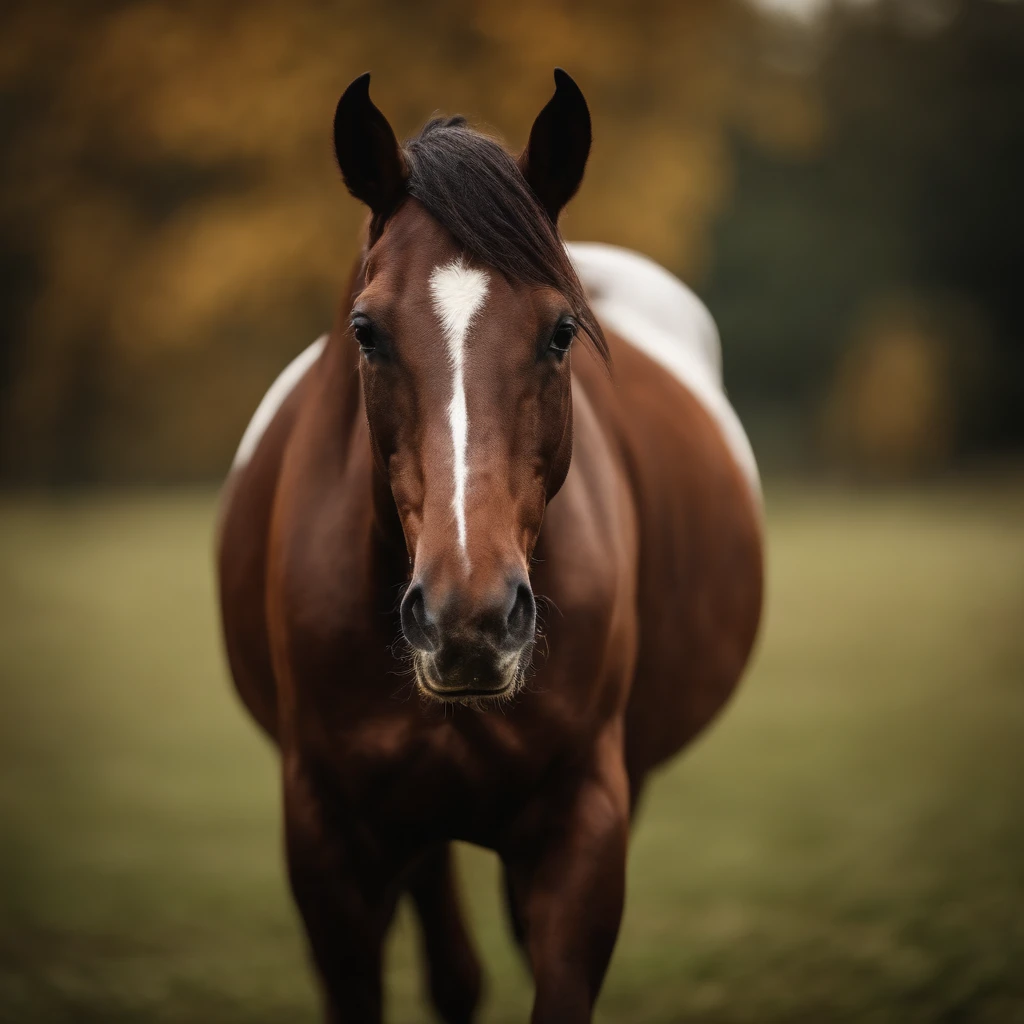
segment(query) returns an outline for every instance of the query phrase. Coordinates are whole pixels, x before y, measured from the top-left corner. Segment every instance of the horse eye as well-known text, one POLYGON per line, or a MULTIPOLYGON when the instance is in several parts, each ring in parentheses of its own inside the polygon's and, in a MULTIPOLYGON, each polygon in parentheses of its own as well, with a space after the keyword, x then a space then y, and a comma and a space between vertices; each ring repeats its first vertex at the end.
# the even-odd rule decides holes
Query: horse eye
POLYGON ((577 333, 578 327, 574 321, 566 319, 560 322, 553 334, 549 346, 549 350, 557 354, 563 354, 567 353, 577 333))
POLYGON ((354 337, 360 348, 365 354, 374 351, 375 347, 374 331, 371 323, 365 319, 357 319, 352 322, 352 328, 354 337))

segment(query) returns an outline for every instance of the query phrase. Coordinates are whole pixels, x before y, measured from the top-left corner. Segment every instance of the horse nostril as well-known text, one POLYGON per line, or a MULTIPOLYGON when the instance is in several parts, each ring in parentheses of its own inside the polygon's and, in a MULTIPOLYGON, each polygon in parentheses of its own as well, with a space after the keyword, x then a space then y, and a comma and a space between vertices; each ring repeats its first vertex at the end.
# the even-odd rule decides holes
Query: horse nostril
POLYGON ((509 640, 517 646, 522 646, 532 639, 535 631, 536 621, 536 609, 534 597, 530 588, 526 583, 521 583, 517 586, 512 606, 507 617, 507 628, 509 640))
POLYGON ((439 633, 437 625, 427 610, 423 586, 414 583, 408 589, 402 601, 400 612, 402 630, 409 644, 414 648, 427 653, 434 653, 439 645, 439 633))

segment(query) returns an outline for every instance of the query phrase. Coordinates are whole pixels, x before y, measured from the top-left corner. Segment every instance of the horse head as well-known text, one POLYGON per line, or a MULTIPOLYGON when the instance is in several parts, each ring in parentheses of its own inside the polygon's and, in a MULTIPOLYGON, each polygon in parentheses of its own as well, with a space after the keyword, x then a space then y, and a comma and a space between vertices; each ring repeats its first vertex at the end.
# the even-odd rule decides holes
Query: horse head
POLYGON ((536 630, 536 605, 528 571, 546 507, 565 479, 572 453, 571 348, 578 333, 606 355, 604 339, 558 232, 558 215, 580 185, 590 146, 590 119, 585 100, 570 76, 558 70, 555 95, 535 120, 527 147, 517 161, 497 142, 469 128, 462 118, 435 119, 403 147, 369 96, 369 74, 354 80, 339 101, 333 127, 337 159, 349 191, 369 207, 371 218, 361 277, 348 322, 351 344, 359 349, 359 374, 376 469, 390 490, 413 567, 401 605, 401 622, 422 691, 436 698, 461 701, 509 695, 519 686, 531 662, 536 630))

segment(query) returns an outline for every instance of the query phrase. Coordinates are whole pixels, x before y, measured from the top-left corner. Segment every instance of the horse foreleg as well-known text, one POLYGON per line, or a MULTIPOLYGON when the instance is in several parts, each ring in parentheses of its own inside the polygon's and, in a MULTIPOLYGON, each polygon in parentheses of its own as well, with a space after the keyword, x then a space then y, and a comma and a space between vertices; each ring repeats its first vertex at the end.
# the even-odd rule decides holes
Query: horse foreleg
POLYGON ((526 955, 536 982, 532 1024, 589 1024, 617 936, 623 907, 629 810, 628 783, 620 760, 611 759, 611 763, 596 765, 567 806, 553 807, 516 839, 513 850, 503 851, 515 914, 521 924, 526 955))
POLYGON ((462 913, 450 844, 445 844, 428 852, 414 867, 409 877, 408 888, 421 923, 429 989, 435 1006, 444 1024, 470 1024, 475 1017, 482 986, 481 967, 462 913))
POLYGON ((399 872, 376 850, 368 848, 367 839, 343 832, 336 824, 329 824, 316 793, 302 780, 285 786, 285 831, 288 873, 293 895, 304 923, 312 956, 322 985, 327 1024, 380 1024, 382 1017, 382 946, 400 889, 396 881, 399 872))

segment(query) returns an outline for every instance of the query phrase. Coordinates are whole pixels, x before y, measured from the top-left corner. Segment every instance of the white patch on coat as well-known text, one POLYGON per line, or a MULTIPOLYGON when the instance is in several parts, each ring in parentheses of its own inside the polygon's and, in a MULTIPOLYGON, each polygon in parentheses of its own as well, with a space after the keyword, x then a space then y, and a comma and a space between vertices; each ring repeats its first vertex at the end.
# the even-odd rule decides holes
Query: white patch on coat
POLYGON ((484 271, 470 267, 460 259, 434 269, 430 278, 430 289, 435 312, 439 319, 446 342, 453 378, 452 395, 448 410, 452 442, 454 483, 452 504, 456 522, 458 540, 464 556, 468 559, 466 528, 466 491, 468 479, 468 416, 464 377, 465 343, 473 319, 483 306, 488 290, 488 277, 484 271))
POLYGON ((264 396, 251 419, 243 435, 232 464, 232 471, 241 468, 250 461, 267 429, 281 406, 308 370, 319 357, 328 338, 326 334, 319 338, 292 360, 276 379, 264 396))
POLYGON ((592 309, 602 323, 665 368, 701 402, 719 428, 732 455, 760 501, 761 489, 757 464, 747 436, 726 395, 723 383, 721 346, 717 328, 711 314, 697 296, 666 269, 639 253, 603 243, 572 243, 566 246, 590 299, 592 309))

